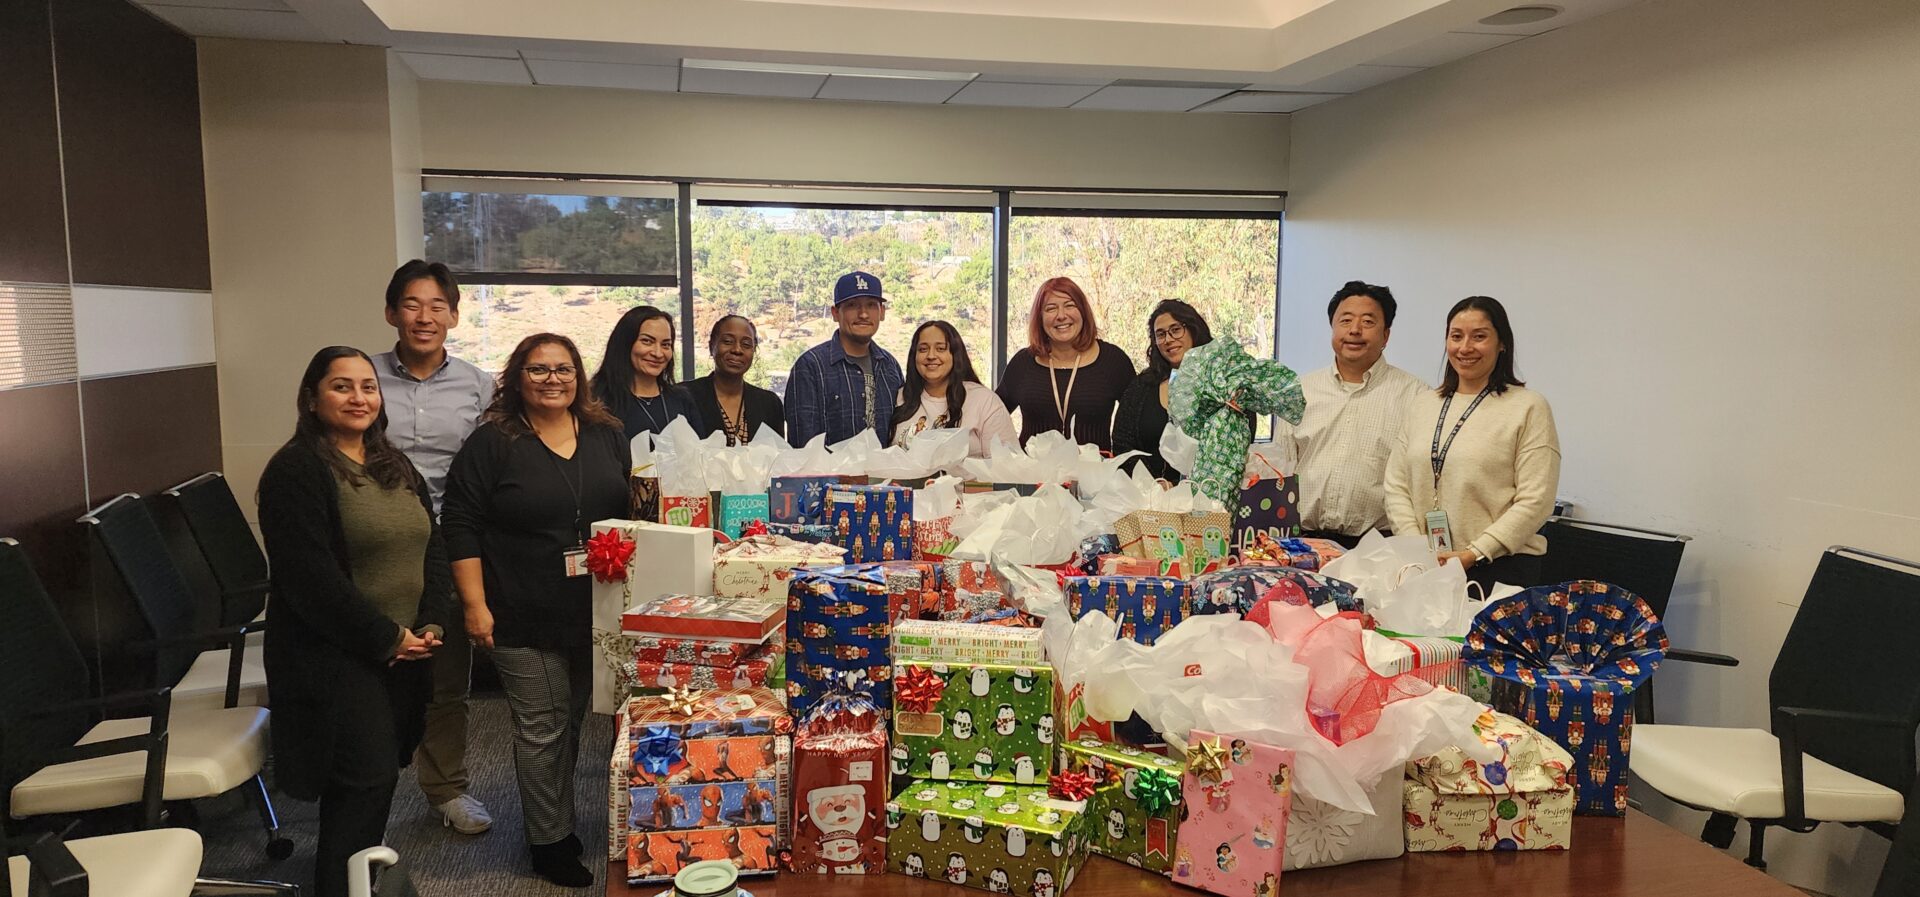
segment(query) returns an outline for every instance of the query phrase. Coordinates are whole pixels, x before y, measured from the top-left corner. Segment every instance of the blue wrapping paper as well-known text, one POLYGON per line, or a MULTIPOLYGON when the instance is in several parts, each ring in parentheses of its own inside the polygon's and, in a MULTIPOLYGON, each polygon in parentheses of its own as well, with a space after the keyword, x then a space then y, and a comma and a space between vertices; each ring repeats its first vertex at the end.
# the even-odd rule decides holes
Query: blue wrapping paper
POLYGON ((769 490, 770 523, 817 525, 826 524, 825 501, 826 490, 843 482, 839 476, 772 477, 769 490))
POLYGON ((825 524, 768 523, 767 527, 770 535, 781 536, 803 542, 829 545, 832 541, 832 528, 825 524))
POLYGON ((1269 588, 1268 594, 1273 594, 1275 599, 1291 604, 1318 607, 1332 603, 1338 611, 1365 612, 1365 606, 1354 586, 1344 581, 1306 570, 1287 567, 1265 568, 1278 575, 1279 579, 1269 588), (1277 594, 1271 591, 1279 588, 1277 594))
POLYGON ((827 510, 833 531, 833 543, 846 549, 849 563, 865 563, 913 559, 912 521, 912 490, 904 486, 834 486, 827 491, 827 510))
POLYGON ((1633 693, 1651 677, 1669 647, 1662 624, 1642 599, 1619 587, 1592 581, 1576 581, 1532 588, 1490 604, 1475 619, 1462 654, 1464 662, 1492 677, 1492 707, 1517 717, 1566 748, 1576 761, 1570 775, 1576 786, 1576 814, 1618 816, 1626 813, 1633 693))
POLYGON ((1087 537, 1077 548, 1072 564, 1086 576, 1100 576, 1100 558, 1106 555, 1116 555, 1121 553, 1117 535, 1110 533, 1087 537))
POLYGON ((1118 623, 1120 637, 1151 646, 1161 636, 1185 619, 1189 585, 1179 578, 1148 576, 1090 576, 1068 578, 1067 583, 1068 612, 1076 619, 1095 611, 1104 612, 1118 623))
POLYGON ((875 564, 797 569, 790 583, 786 641, 788 706, 794 718, 801 718, 837 685, 856 688, 868 694, 884 716, 891 710, 891 626, 886 568, 875 564))
POLYGON ((1244 616, 1268 590, 1288 578, 1285 568, 1255 566, 1227 568, 1195 577, 1189 584, 1186 612, 1190 616, 1227 613, 1244 616))

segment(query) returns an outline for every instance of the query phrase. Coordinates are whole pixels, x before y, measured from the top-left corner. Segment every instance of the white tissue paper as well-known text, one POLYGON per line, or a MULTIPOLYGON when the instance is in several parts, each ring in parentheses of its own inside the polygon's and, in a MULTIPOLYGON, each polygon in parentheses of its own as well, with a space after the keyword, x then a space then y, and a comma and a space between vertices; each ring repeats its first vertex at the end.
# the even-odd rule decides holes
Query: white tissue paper
POLYGON ((961 498, 960 488, 963 481, 956 476, 939 476, 930 481, 922 488, 914 490, 913 503, 916 522, 923 520, 936 520, 955 517, 959 510, 961 498))
POLYGON ((1092 445, 1077 445, 1058 432, 1046 432, 1037 435, 1028 441, 1024 449, 996 441, 987 458, 965 458, 960 468, 969 480, 992 483, 1027 484, 1070 484, 1083 465, 1102 462, 1099 450, 1092 445))
MULTIPOLYGON (((875 450, 868 456, 866 473, 875 479, 917 479, 952 470, 958 470, 967 456, 970 446, 970 431, 959 429, 940 429, 921 432, 906 446, 896 445, 875 450)), ((921 518, 916 504, 916 520, 921 518)))
POLYGON ((685 418, 675 417, 654 439, 654 455, 662 496, 706 496, 716 488, 709 480, 708 460, 714 453, 725 449, 725 435, 717 431, 704 441, 697 435, 685 418))
POLYGON ((744 445, 730 447, 724 446, 724 435, 720 435, 720 447, 709 450, 705 464, 707 481, 712 489, 724 495, 742 495, 767 492, 770 487, 772 465, 781 454, 785 441, 769 427, 763 426, 751 441, 744 445))
POLYGON ((840 475, 866 476, 870 465, 882 450, 878 437, 872 430, 863 430, 843 442, 829 446, 830 468, 825 474, 840 475))
POLYGON ((1163 430, 1159 446, 1160 455, 1165 462, 1184 477, 1190 477, 1196 462, 1198 451, 1198 444, 1196 439, 1185 432, 1180 426, 1170 425, 1163 430))
POLYGON ((1457 561, 1441 565, 1421 534, 1409 534, 1386 537, 1377 532, 1369 532, 1351 551, 1322 567, 1321 574, 1351 583, 1380 629, 1406 636, 1465 637, 1482 603, 1470 600, 1465 569, 1457 561))
POLYGON ((770 477, 826 476, 831 474, 834 462, 826 446, 824 434, 818 434, 803 447, 785 446, 785 439, 780 440, 784 446, 776 456, 770 468, 770 477))
POLYGON ((1048 565, 1067 563, 1073 559, 1080 543, 1086 536, 1096 534, 1085 530, 1082 505, 1065 488, 1045 483, 1031 496, 1017 497, 994 508, 983 516, 969 521, 969 531, 964 537, 955 532, 960 541, 950 557, 983 560, 998 558, 1015 564, 1048 565))

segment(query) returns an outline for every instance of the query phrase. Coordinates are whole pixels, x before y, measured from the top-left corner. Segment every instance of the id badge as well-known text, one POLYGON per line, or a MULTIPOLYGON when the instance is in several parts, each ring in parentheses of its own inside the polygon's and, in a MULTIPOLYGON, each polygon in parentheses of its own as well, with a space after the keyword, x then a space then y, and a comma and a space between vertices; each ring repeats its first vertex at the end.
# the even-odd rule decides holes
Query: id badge
POLYGON ((1426 513, 1425 518, 1426 533, 1430 549, 1437 553, 1449 552, 1454 550, 1448 513, 1443 510, 1436 509, 1426 513))
POLYGON ((563 556, 565 576, 569 578, 589 575, 589 569, 587 563, 587 551, 582 547, 564 552, 563 556))

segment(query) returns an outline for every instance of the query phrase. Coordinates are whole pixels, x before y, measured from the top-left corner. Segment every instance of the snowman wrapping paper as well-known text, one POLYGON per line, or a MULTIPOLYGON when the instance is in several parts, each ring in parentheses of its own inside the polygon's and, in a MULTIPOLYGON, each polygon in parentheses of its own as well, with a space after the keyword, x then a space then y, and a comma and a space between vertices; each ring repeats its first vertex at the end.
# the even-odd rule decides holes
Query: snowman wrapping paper
POLYGON ((1185 770, 1185 762, 1134 747, 1085 737, 1062 744, 1063 770, 1091 775, 1097 788, 1088 803, 1090 851, 1163 875, 1171 874, 1174 843, 1181 813, 1181 779, 1185 770))
POLYGON ((1174 882, 1230 897, 1277 897, 1284 858, 1288 815, 1291 809, 1293 751, 1233 736, 1194 729, 1189 732, 1185 774, 1182 779, 1183 817, 1176 836, 1172 876, 1174 882))
POLYGON ((1043 786, 1053 769, 1057 730, 1052 708, 1053 670, 1045 665, 1022 666, 905 661, 895 664, 893 740, 890 762, 892 775, 941 781, 984 781, 1043 786))
POLYGON ((1084 802, 1050 798, 1046 787, 916 780, 909 783, 886 807, 888 869, 893 872, 997 893, 1033 897, 1062 897, 1088 856, 1088 820, 1084 802))

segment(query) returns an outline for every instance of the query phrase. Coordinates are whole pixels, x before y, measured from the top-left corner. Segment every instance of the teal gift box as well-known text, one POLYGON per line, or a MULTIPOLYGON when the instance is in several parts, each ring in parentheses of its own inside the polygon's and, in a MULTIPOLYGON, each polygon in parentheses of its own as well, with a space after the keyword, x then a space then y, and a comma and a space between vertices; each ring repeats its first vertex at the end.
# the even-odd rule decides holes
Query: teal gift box
POLYGON ((756 520, 765 523, 770 519, 770 499, 767 493, 743 493, 739 494, 720 494, 717 504, 719 529, 730 538, 739 539, 746 525, 756 520))

